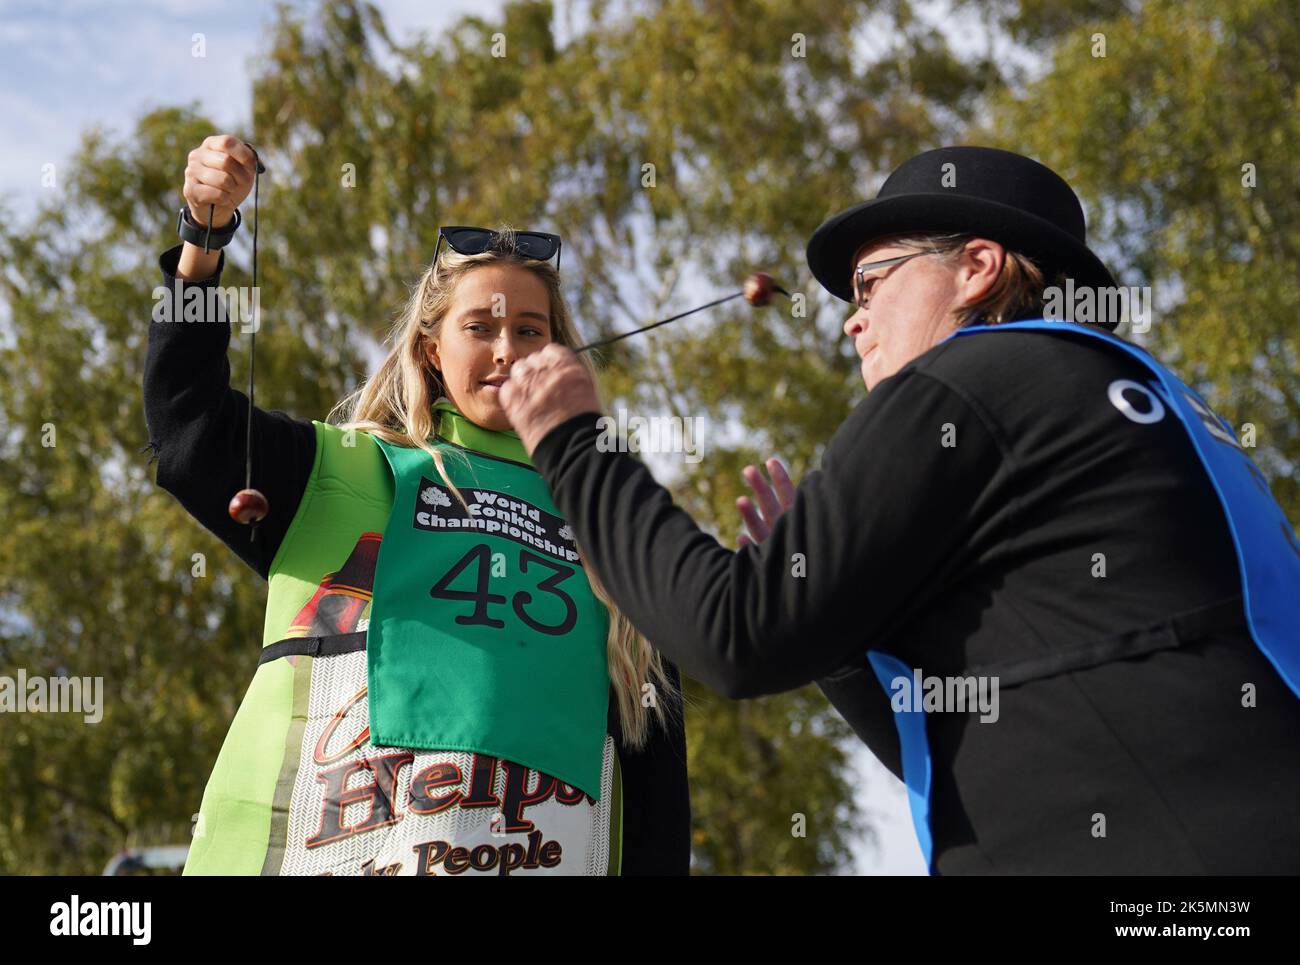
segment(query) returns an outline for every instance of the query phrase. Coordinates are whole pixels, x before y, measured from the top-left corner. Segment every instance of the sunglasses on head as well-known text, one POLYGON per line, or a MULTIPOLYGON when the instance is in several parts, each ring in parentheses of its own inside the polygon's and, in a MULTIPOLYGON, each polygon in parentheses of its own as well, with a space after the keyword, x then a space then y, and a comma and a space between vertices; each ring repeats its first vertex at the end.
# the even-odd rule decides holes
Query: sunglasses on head
POLYGON ((557 272, 560 265, 561 238, 557 235, 543 232, 521 231, 513 233, 514 247, 506 247, 500 233, 489 229, 469 226, 440 226, 434 258, 435 265, 444 239, 451 249, 463 255, 472 255, 494 250, 501 251, 512 251, 526 258, 546 261, 555 256, 557 272))

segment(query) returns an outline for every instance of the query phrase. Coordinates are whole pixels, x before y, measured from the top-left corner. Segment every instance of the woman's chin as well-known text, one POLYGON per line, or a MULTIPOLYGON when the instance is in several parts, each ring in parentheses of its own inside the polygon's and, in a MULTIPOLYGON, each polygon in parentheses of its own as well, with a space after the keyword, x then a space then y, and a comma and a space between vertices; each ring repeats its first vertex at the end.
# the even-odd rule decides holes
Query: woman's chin
POLYGON ((873 349, 867 353, 860 363, 859 369, 864 385, 868 392, 872 390, 878 379, 873 369, 875 350, 873 349))
POLYGON ((499 431, 506 430, 511 428, 507 415, 499 400, 499 389, 487 389, 485 393, 487 398, 480 397, 474 421, 483 428, 499 431))

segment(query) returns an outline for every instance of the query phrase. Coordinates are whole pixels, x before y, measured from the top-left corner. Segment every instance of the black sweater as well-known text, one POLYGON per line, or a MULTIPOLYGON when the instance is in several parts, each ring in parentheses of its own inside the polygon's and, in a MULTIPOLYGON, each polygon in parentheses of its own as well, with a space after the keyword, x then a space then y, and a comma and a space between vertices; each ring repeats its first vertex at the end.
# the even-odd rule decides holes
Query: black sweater
MULTIPOLYGON (((250 528, 232 520, 226 510, 231 497, 244 486, 248 396, 231 387, 227 352, 232 328, 223 311, 217 322, 151 323, 144 377, 144 406, 150 442, 157 460, 157 485, 173 495, 198 522, 218 537, 264 580, 305 491, 315 456, 315 429, 310 421, 296 419, 281 411, 253 410, 253 460, 256 484, 269 501, 269 514, 257 526, 256 540, 250 542, 250 528)), ((617 741, 623 784, 623 875, 675 875, 688 873, 690 854, 690 817, 684 732, 680 705, 671 708, 674 725, 666 730, 656 725, 646 746, 637 753, 622 747, 617 715, 611 705, 610 731, 617 741)), ((172 292, 181 245, 162 253, 159 262, 165 287, 172 292)), ((200 282, 181 281, 182 296, 190 287, 218 287, 225 260, 223 252, 215 275, 200 282)), ((666 661, 666 671, 675 684, 681 685, 677 668, 666 661)))
POLYGON ((774 693, 815 681, 874 753, 899 775, 899 741, 887 696, 864 657, 869 648, 892 653, 928 676, 987 675, 1001 680, 999 718, 985 724, 971 713, 930 713, 925 717, 933 764, 932 827, 938 872, 1300 872, 1300 703, 1251 640, 1244 625, 1235 555, 1217 498, 1176 416, 1145 425, 1128 419, 1107 398, 1114 380, 1150 378, 1137 362, 1105 344, 1059 334, 1001 332, 955 338, 928 351, 856 404, 766 541, 734 553, 703 532, 639 462, 618 451, 600 451, 596 413, 574 416, 548 433, 532 456, 619 607, 684 671, 732 698, 774 693), (1256 706, 1243 707, 1243 686, 1257 687, 1256 706))

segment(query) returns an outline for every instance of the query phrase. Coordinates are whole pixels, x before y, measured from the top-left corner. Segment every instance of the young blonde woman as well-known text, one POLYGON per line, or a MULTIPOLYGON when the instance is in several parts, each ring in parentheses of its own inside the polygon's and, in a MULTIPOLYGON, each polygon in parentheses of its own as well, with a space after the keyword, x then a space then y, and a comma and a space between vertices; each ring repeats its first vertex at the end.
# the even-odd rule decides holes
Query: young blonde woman
MULTIPOLYGON (((223 312, 209 324, 151 324, 144 387, 146 417, 158 462, 157 482, 269 583, 261 659, 209 779, 185 871, 189 874, 681 874, 689 864, 689 809, 678 675, 612 606, 499 405, 500 384, 516 361, 553 342, 572 347, 578 341, 560 290, 558 237, 539 233, 444 227, 434 256, 391 333, 392 349, 373 377, 334 409, 341 422, 303 421, 253 408, 251 437, 256 479, 270 506, 254 538, 226 512, 232 494, 242 488, 249 400, 229 386, 229 323, 223 312)), ((210 137, 188 157, 184 221, 211 222, 222 242, 237 228, 236 209, 252 189, 256 157, 242 141, 226 135, 210 137)), ((219 285, 224 255, 187 240, 159 258, 169 297, 219 285)))

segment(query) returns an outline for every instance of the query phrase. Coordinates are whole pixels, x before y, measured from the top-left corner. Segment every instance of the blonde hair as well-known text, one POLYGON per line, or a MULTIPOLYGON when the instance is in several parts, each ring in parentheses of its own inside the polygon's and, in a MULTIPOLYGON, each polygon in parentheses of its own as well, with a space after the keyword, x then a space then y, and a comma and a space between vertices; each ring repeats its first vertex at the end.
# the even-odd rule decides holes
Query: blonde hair
MULTIPOLYGON (((440 476, 468 511, 464 498, 447 473, 444 458, 448 452, 469 462, 459 450, 434 448, 427 440, 438 431, 441 413, 432 406, 445 392, 445 383, 431 363, 429 351, 450 308, 458 282, 470 272, 487 265, 507 265, 531 272, 545 283, 550 297, 551 340, 573 349, 579 345, 576 331, 561 292, 559 273, 551 263, 522 257, 515 249, 513 230, 503 227, 495 248, 477 255, 463 255, 447 249, 423 273, 385 341, 394 345, 374 375, 333 408, 326 422, 341 414, 340 428, 365 431, 393 445, 424 450, 430 456, 440 476)), ((606 651, 608 674, 615 694, 624 745, 633 748, 644 746, 649 736, 651 709, 661 724, 667 725, 666 705, 674 705, 681 695, 664 670, 662 657, 612 602, 597 574, 574 542, 592 591, 610 614, 606 651), (640 690, 649 682, 656 692, 649 708, 643 706, 640 690)), ((577 357, 596 381, 595 367, 585 352, 577 357)))
MULTIPOLYGON (((979 324, 995 325, 1023 318, 1039 317, 1045 305, 1044 289, 1055 282, 1064 287, 1064 280, 1057 275, 1050 281, 1044 271, 1031 258, 1004 245, 1005 256, 1001 272, 987 292, 974 302, 956 309, 955 327, 979 324)), ((894 237, 872 241, 873 245, 886 244, 935 253, 950 264, 955 264, 966 243, 979 236, 969 233, 929 233, 894 237)))

